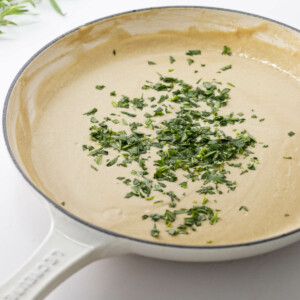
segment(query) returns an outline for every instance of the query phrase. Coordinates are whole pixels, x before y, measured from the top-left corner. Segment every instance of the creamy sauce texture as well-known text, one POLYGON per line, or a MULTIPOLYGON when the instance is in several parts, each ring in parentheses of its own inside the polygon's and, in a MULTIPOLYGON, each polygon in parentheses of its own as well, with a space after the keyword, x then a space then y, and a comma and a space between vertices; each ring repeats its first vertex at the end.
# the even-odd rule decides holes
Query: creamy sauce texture
MULTIPOLYGON (((57 203, 65 202, 64 208, 73 214, 93 224, 118 233, 138 238, 166 243, 190 245, 205 245, 209 240, 214 245, 247 242, 266 238, 287 232, 300 227, 300 120, 299 116, 300 102, 299 66, 295 66, 300 48, 289 51, 258 41, 255 37, 255 29, 239 29, 233 32, 199 32, 194 28, 184 31, 170 31, 133 35, 123 32, 122 38, 109 40, 93 49, 86 49, 76 63, 60 72, 54 72, 38 88, 34 110, 29 129, 24 126, 25 111, 21 111, 17 127, 18 147, 24 164, 29 174, 42 191, 57 203), (157 92, 140 90, 147 80, 158 82, 157 72, 181 79, 195 86, 198 79, 222 81, 222 88, 231 87, 230 100, 222 112, 243 112, 247 121, 234 127, 247 130, 259 141, 270 146, 264 149, 259 142, 253 150, 260 161, 255 170, 240 176, 240 170, 232 170, 230 177, 238 182, 236 191, 219 195, 209 195, 209 206, 220 211, 220 219, 214 226, 206 222, 188 235, 171 236, 165 232, 165 226, 162 221, 157 224, 161 232, 157 240, 150 235, 153 224, 150 220, 141 220, 142 215, 152 213, 162 214, 168 207, 168 196, 156 196, 165 202, 157 204, 135 197, 128 199, 123 198, 130 188, 115 179, 119 176, 130 177, 130 169, 136 169, 135 165, 125 168, 115 166, 107 168, 103 162, 97 173, 89 166, 95 162, 82 149, 83 144, 93 145, 89 138, 90 118, 82 115, 95 106, 98 110, 95 116, 99 121, 111 113, 120 114, 121 109, 114 108, 111 103, 120 99, 122 94, 130 97, 157 96, 157 92), (190 49, 201 49, 202 55, 192 57, 196 62, 189 67, 185 52, 190 49), (224 45, 231 46, 232 56, 221 55, 224 45), (233 68, 225 72, 217 73, 223 66, 231 64, 233 68), (106 85, 102 91, 96 90, 95 85, 106 85), (241 205, 248 207, 249 211, 238 211, 241 205), (168 61, 171 54, 177 60, 172 64, 168 61), (292 137, 288 137, 289 130, 297 133, 292 137), (148 60, 155 61, 156 65, 147 65, 148 60), (116 91, 117 97, 110 97, 111 91, 116 91), (30 138, 23 138, 24 129, 30 138), (292 56, 292 61, 287 60, 286 55, 292 56), (233 83, 235 87, 227 86, 228 82, 233 83), (282 159, 291 155, 291 160, 282 159), (250 118, 254 113, 258 119, 250 118), (175 69, 171 74, 167 69, 175 69), (111 53, 116 50, 116 57, 111 53)), ((197 182, 186 190, 178 186, 179 181, 169 186, 172 190, 182 196, 177 208, 190 208, 195 200, 200 206, 203 196, 194 193, 202 183, 197 182)), ((116 119, 125 119, 129 122, 145 120, 122 115, 116 119)), ((112 128, 121 129, 122 125, 112 124, 112 128)), ((230 125, 225 130, 234 136, 230 125)), ((116 155, 112 152, 109 159, 116 155)))

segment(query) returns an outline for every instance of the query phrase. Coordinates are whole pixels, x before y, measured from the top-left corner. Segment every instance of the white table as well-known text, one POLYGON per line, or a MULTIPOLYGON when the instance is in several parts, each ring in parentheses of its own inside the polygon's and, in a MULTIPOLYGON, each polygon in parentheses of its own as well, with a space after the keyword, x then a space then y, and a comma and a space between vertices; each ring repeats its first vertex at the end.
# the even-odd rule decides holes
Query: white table
MULTIPOLYGON (((267 299, 300 299, 300 242, 291 246, 269 254, 239 261, 220 263, 179 263, 162 261, 130 255, 121 257, 111 258, 93 263, 77 273, 58 287, 58 288, 46 298, 50 300, 61 299, 65 300, 124 299, 136 300, 171 299, 199 299, 203 300, 210 299, 240 300, 267 299)), ((180 5, 201 5, 230 8, 249 12, 275 19, 300 29, 300 2, 293 0, 262 1, 218 0, 195 1, 131 0, 124 1, 118 0, 103 1, 97 0, 57 0, 63 10, 68 14, 63 18, 52 10, 47 0, 43 0, 37 7, 38 16, 20 17, 20 27, 3 29, 8 33, 0 37, 0 103, 2 108, 7 90, 16 73, 27 60, 42 46, 61 34, 88 21, 119 12, 151 6, 180 5)), ((5 146, 1 129, 0 144, 0 268, 0 282, 4 280, 17 269, 39 244, 47 233, 50 222, 44 203, 33 196, 31 190, 21 177, 12 163, 5 146)))

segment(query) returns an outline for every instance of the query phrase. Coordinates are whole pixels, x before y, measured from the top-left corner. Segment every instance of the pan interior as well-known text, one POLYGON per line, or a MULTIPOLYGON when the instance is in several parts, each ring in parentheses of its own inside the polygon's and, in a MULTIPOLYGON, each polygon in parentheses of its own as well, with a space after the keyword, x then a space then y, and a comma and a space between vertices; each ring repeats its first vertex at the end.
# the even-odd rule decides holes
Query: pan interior
MULTIPOLYGON (((186 8, 168 8, 125 14, 97 22, 70 33, 39 54, 26 68, 13 88, 7 112, 7 129, 9 141, 13 154, 22 170, 38 189, 59 205, 64 202, 63 208, 91 224, 122 234, 145 240, 184 245, 206 245, 207 241, 213 241, 212 245, 224 245, 256 241, 285 233, 300 227, 300 190, 296 183, 300 180, 300 156, 299 152, 300 136, 300 84, 300 37, 298 33, 275 23, 251 16, 230 12, 206 9, 186 8), (126 168, 114 166, 110 168, 100 167, 97 173, 90 166, 94 161, 82 149, 82 144, 91 144, 89 136, 90 118, 82 114, 95 107, 99 110, 95 116, 100 120, 112 113, 119 113, 111 104, 122 95, 151 97, 151 91, 140 90, 147 80, 157 82, 158 74, 170 75, 169 69, 174 69, 171 74, 194 85, 201 78, 206 81, 216 80, 222 82, 222 87, 228 87, 227 82, 232 83, 236 86, 231 88, 231 98, 224 112, 243 112, 247 122, 238 125, 239 130, 245 128, 261 143, 256 146, 255 153, 260 162, 255 171, 239 176, 241 170, 232 170, 232 175, 239 183, 235 192, 209 196, 213 209, 220 209, 220 220, 214 225, 204 224, 191 234, 172 236, 165 232, 163 222, 159 239, 153 238, 150 233, 153 224, 149 220, 141 221, 141 215, 152 213, 163 213, 168 207, 167 201, 157 204, 137 198, 124 199, 129 187, 117 181, 116 176, 127 176, 135 166, 126 168), (188 65, 186 53, 189 49, 201 49, 202 53, 192 65, 188 65), (224 45, 229 45, 233 53, 231 56, 221 55, 224 45), (217 73, 225 65, 232 65, 232 69, 225 72, 217 73), (102 91, 95 89, 95 85, 106 85, 102 91), (169 56, 176 58, 176 62, 170 65, 169 56), (110 96, 111 91, 116 91, 117 99, 110 96), (238 210, 242 206, 248 207, 248 212, 238 210), (291 131, 296 133, 292 138, 286 134, 291 131), (255 114, 264 122, 250 117, 255 114), (149 65, 147 61, 155 61, 156 65, 149 65), (282 157, 293 157, 289 161, 282 157)), ((195 201, 199 204, 203 197, 188 191, 177 208, 189 206, 195 201)), ((180 186, 173 186, 173 191, 178 194, 184 192, 180 186)), ((200 187, 195 183, 192 189, 196 190, 200 187)), ((118 124, 113 124, 115 129, 121 129, 118 124)), ((134 122, 143 121, 137 117, 134 122)), ((119 117, 131 121, 128 117, 119 117)))

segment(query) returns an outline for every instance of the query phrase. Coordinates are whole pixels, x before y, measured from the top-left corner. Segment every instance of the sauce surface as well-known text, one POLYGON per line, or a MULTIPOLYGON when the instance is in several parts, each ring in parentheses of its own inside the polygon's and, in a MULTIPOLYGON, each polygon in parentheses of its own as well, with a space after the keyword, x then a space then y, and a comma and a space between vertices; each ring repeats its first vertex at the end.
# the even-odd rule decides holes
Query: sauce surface
MULTIPOLYGON (((166 243, 189 245, 206 245, 209 240, 213 245, 239 243, 262 239, 284 233, 300 227, 300 153, 299 149, 300 141, 300 85, 297 77, 285 70, 285 62, 281 65, 271 65, 273 56, 279 59, 270 46, 263 48, 261 44, 245 30, 235 34, 223 34, 219 32, 202 33, 201 41, 197 33, 192 30, 183 33, 172 31, 161 34, 152 34, 129 36, 121 40, 118 44, 113 40, 100 47, 89 52, 70 68, 64 72, 63 78, 55 76, 40 86, 37 98, 42 99, 47 89, 47 102, 37 101, 35 119, 30 129, 31 143, 27 145, 31 162, 27 164, 27 170, 37 178, 39 187, 52 199, 59 204, 64 201, 66 210, 88 222, 112 231, 138 238, 166 243), (245 123, 234 126, 240 130, 245 129, 257 139, 257 144, 253 151, 260 161, 255 170, 240 176, 240 170, 232 170, 230 178, 237 181, 237 190, 220 195, 209 195, 209 206, 220 211, 220 220, 213 226, 205 222, 195 232, 185 235, 170 236, 165 230, 165 225, 160 226, 160 236, 157 240, 150 235, 153 223, 149 220, 141 220, 142 215, 152 213, 163 213, 168 207, 168 200, 158 204, 135 197, 126 200, 124 196, 130 189, 115 178, 119 176, 129 177, 130 171, 134 166, 126 168, 114 166, 109 168, 105 167, 105 163, 98 167, 99 171, 95 172, 90 166, 94 159, 81 149, 83 144, 92 145, 89 136, 90 118, 82 115, 95 106, 98 110, 95 116, 99 121, 113 113, 119 115, 121 110, 113 107, 112 102, 120 99, 121 95, 135 97, 156 95, 151 91, 140 90, 146 80, 158 82, 157 72, 167 76, 179 78, 192 85, 196 85, 197 80, 222 82, 222 87, 231 89, 230 94, 231 98, 222 110, 223 114, 227 112, 244 113, 245 123), (190 49, 201 49, 202 55, 192 57, 195 61, 192 65, 188 65, 185 52, 190 49), (225 44, 232 48, 233 56, 220 55, 225 44), (269 61, 257 59, 260 53, 269 51, 269 61), (231 64, 232 69, 217 74, 222 67, 231 64), (105 88, 99 92, 94 86, 104 84, 105 88), (171 54, 177 60, 172 64, 168 61, 171 54), (288 137, 289 130, 297 133, 292 137, 288 137), (249 211, 239 210, 242 205, 248 207, 249 211), (110 97, 111 91, 116 91, 117 97, 110 97), (146 61, 154 61, 157 65, 148 65, 146 61), (285 156, 292 156, 291 160, 282 159, 285 156), (253 114, 257 115, 258 119, 250 118, 253 114), (236 87, 227 86, 228 81, 236 87), (171 74, 167 69, 175 69, 171 74), (111 54, 116 48, 116 55, 111 54), (270 147, 263 148, 263 143, 270 147), (263 123, 258 121, 264 117, 263 123)), ((172 190, 179 195, 185 192, 177 206, 178 209, 191 207, 194 201, 200 206, 203 196, 194 193, 202 183, 196 183, 185 190, 178 185, 179 181, 172 185, 172 190)), ((133 119, 121 114, 117 119, 125 119, 130 122, 145 121, 137 117, 133 119)), ((232 128, 228 125, 224 130, 233 135, 232 128)), ((121 129, 118 124, 112 124, 112 128, 121 129)), ((114 157, 115 153, 108 156, 109 160, 114 157)))

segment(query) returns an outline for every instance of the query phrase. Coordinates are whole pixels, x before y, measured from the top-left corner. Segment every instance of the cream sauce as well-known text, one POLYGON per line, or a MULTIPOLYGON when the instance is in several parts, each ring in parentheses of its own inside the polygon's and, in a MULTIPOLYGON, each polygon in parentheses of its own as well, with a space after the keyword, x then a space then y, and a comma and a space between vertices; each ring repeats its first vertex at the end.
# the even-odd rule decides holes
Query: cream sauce
MULTIPOLYGON (((172 31, 161 34, 149 34, 127 37, 117 43, 114 39, 96 50, 88 52, 70 68, 59 75, 54 75, 40 87, 33 126, 30 128, 31 142, 26 146, 29 152, 25 165, 39 187, 58 204, 65 202, 65 209, 84 220, 101 227, 122 234, 137 238, 168 243, 188 245, 204 245, 207 241, 212 240, 212 245, 247 242, 274 236, 300 227, 300 190, 298 184, 300 180, 300 100, 300 87, 298 78, 282 71, 289 62, 283 63, 282 68, 266 64, 258 58, 269 53, 268 63, 281 52, 269 46, 262 47, 247 31, 242 30, 237 34, 214 33, 202 34, 201 39, 193 29, 185 33, 172 31), (215 80, 222 82, 222 86, 231 88, 231 98, 226 106, 220 112, 243 112, 247 120, 241 125, 225 128, 233 135, 232 128, 246 129, 259 141, 270 146, 264 149, 261 144, 257 144, 254 151, 260 162, 255 171, 239 176, 240 170, 232 170, 231 178, 237 181, 238 185, 236 191, 219 195, 210 195, 208 205, 215 209, 220 209, 220 221, 213 226, 207 223, 188 235, 171 236, 165 232, 165 226, 162 222, 157 224, 161 232, 158 240, 150 236, 153 223, 149 220, 141 220, 142 214, 163 213, 168 207, 168 196, 157 195, 153 201, 163 199, 164 203, 157 204, 134 197, 125 200, 124 196, 131 188, 116 180, 117 176, 132 177, 130 173, 131 167, 126 168, 114 166, 107 169, 104 162, 96 173, 90 166, 94 160, 81 150, 83 144, 93 145, 89 138, 89 118, 82 114, 94 107, 99 108, 95 117, 100 120, 112 113, 119 114, 120 110, 113 107, 111 103, 119 99, 122 94, 130 97, 149 96, 158 96, 152 91, 142 91, 141 87, 147 80, 158 82, 157 72, 182 79, 194 86, 200 77, 205 81, 215 80), (184 53, 190 49, 202 49, 202 55, 193 57, 195 63, 189 66, 184 53), (230 46, 233 52, 232 56, 221 55, 224 43, 230 46), (232 64, 232 69, 218 74, 218 70, 228 64, 232 64), (106 85, 102 91, 94 89, 97 84, 106 85), (249 211, 238 211, 241 205, 247 206, 249 211), (169 59, 171 54, 177 61, 171 65, 169 59), (151 66, 147 65, 148 60, 155 61, 156 65, 151 66), (116 91, 117 97, 110 97, 110 91, 116 91), (291 130, 297 134, 292 137, 286 135, 291 130), (292 156, 293 160, 285 160, 282 156, 292 156), (229 87, 226 82, 232 82, 236 87, 229 87), (112 55, 113 48, 117 50, 117 56, 112 55), (252 119, 251 114, 256 114, 259 119, 252 119), (259 122, 260 118, 265 118, 265 122, 259 122), (171 74, 167 69, 175 69, 171 74)), ((186 191, 186 196, 182 196, 177 208, 190 208, 195 200, 200 205, 203 197, 194 192, 202 183, 195 183, 185 190, 177 185, 179 181, 169 186, 179 195, 186 191)), ((122 115, 116 119, 125 119, 130 122, 140 120, 122 115)), ((112 128, 122 128, 121 125, 112 124, 112 128)), ((111 152, 110 159, 116 154, 111 152)))

